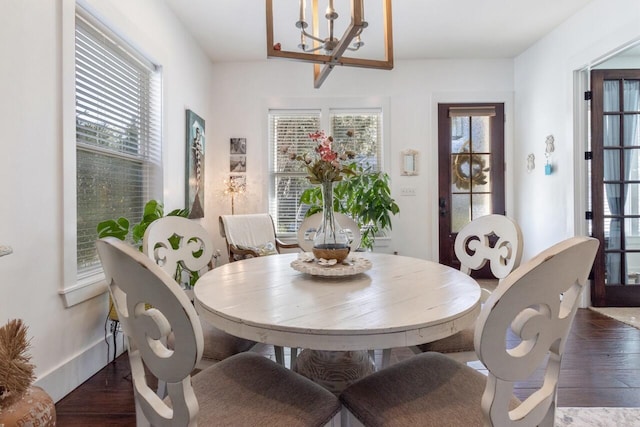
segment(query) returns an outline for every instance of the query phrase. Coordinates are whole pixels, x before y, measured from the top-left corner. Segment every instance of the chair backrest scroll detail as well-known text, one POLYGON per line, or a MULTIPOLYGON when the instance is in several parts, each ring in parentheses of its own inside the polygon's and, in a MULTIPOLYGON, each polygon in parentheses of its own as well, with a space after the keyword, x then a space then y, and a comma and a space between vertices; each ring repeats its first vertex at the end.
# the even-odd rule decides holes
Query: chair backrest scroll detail
POLYGON ((460 270, 468 274, 473 270, 479 270, 489 261, 492 274, 498 279, 502 279, 521 263, 523 240, 521 229, 515 221, 503 215, 492 214, 476 218, 461 229, 457 235, 454 245, 456 256, 461 263, 460 270), (492 246, 490 241, 492 236, 497 236, 497 242, 492 246))
POLYGON ((150 423, 155 426, 191 425, 197 419, 198 403, 191 385, 191 373, 202 356, 203 346, 202 329, 195 309, 177 282, 152 260, 126 243, 114 238, 106 238, 98 240, 96 244, 105 273, 107 283, 124 332, 127 338, 134 390, 137 403, 150 423), (144 364, 158 380, 166 382, 168 394, 173 406, 168 406, 147 383, 144 364), (167 338, 171 332, 175 337, 175 348, 170 349, 166 346, 167 338), (153 306, 147 310, 146 304, 153 306))
POLYGON ((589 274, 599 244, 597 239, 586 237, 574 237, 559 243, 542 252, 506 277, 487 300, 477 321, 474 339, 477 354, 488 370, 488 381, 482 400, 483 411, 493 425, 515 425, 516 421, 532 426, 545 425, 552 426, 555 412, 555 404, 560 365, 567 337, 579 303, 580 296, 589 274), (543 385, 511 413, 508 408, 513 392, 513 382, 526 380, 539 367, 545 368, 543 385))

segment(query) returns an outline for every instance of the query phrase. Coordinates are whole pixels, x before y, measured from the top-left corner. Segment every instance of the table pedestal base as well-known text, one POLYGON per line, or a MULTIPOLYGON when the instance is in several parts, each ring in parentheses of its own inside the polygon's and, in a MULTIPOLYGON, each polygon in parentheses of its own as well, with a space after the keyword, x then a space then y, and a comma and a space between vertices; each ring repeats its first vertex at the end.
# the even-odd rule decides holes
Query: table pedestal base
POLYGON ((374 361, 371 359, 367 351, 325 351, 304 349, 298 356, 295 364, 294 371, 308 378, 321 385, 333 393, 337 395, 348 386, 359 379, 375 372, 376 368, 374 361))

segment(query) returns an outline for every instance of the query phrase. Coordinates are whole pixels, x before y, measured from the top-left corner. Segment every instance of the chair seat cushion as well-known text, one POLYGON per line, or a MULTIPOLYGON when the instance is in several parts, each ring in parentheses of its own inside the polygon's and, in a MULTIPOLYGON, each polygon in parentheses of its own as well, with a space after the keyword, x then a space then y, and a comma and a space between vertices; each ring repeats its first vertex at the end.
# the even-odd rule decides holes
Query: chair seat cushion
POLYGON ((205 321, 201 319, 201 324, 203 332, 204 343, 203 358, 210 359, 218 361, 223 360, 231 356, 248 350, 256 344, 255 342, 247 339, 237 337, 222 331, 212 326, 210 322, 205 321))
MULTIPOLYGON (((248 350, 256 344, 254 341, 249 340, 237 337, 227 333, 211 325, 211 323, 200 319, 204 341, 203 354, 202 358, 214 361, 221 361, 231 356, 248 350)), ((167 340, 167 348, 174 348, 174 343, 175 339, 173 334, 170 334, 167 340)))
POLYGON ((215 425, 234 426, 322 426, 329 422, 341 409, 340 401, 326 389, 256 353, 248 352, 233 356, 204 370, 193 377, 193 386, 200 407, 198 425, 205 426, 215 425))
POLYGON ((461 331, 455 334, 445 338, 428 343, 422 344, 417 346, 422 352, 435 351, 433 352, 448 353, 474 351, 474 339, 475 327, 474 325, 461 331))
MULTIPOLYGON (((483 416, 481 408, 481 400, 486 384, 486 377, 477 371, 438 353, 430 352, 415 356, 370 375, 348 387, 339 398, 348 410, 366 426, 479 426, 483 425, 483 416)), ((513 397, 510 404, 510 409, 516 408, 520 402, 517 398, 513 397)))
POLYGON ((272 255, 278 254, 275 244, 272 242, 268 242, 261 245, 253 246, 246 246, 238 245, 238 248, 242 250, 250 250, 256 252, 259 256, 263 256, 272 255))

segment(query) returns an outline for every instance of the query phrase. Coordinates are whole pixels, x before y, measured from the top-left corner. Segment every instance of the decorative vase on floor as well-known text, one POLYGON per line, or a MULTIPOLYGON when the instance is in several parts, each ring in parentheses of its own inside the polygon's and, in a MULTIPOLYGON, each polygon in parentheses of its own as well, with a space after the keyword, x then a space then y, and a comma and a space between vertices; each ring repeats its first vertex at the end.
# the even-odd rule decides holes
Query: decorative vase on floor
POLYGON ((333 209, 333 181, 322 181, 323 210, 321 223, 317 229, 313 242, 313 249, 314 256, 318 259, 334 259, 339 263, 343 261, 348 255, 350 250, 348 236, 341 228, 335 217, 333 209))

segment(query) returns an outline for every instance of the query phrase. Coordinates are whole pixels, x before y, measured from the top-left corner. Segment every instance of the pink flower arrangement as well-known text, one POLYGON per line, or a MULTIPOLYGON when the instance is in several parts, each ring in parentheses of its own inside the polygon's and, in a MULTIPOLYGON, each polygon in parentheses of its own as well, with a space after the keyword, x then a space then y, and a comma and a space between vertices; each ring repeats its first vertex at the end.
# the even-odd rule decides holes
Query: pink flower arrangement
POLYGON ((301 156, 291 152, 289 157, 293 160, 303 161, 309 173, 308 179, 313 184, 319 184, 323 182, 330 182, 341 181, 343 175, 354 175, 355 173, 352 169, 340 162, 355 158, 355 153, 352 151, 347 151, 341 154, 332 149, 333 136, 327 136, 324 131, 319 131, 308 135, 312 140, 318 144, 315 148, 316 158, 308 154, 301 156))

